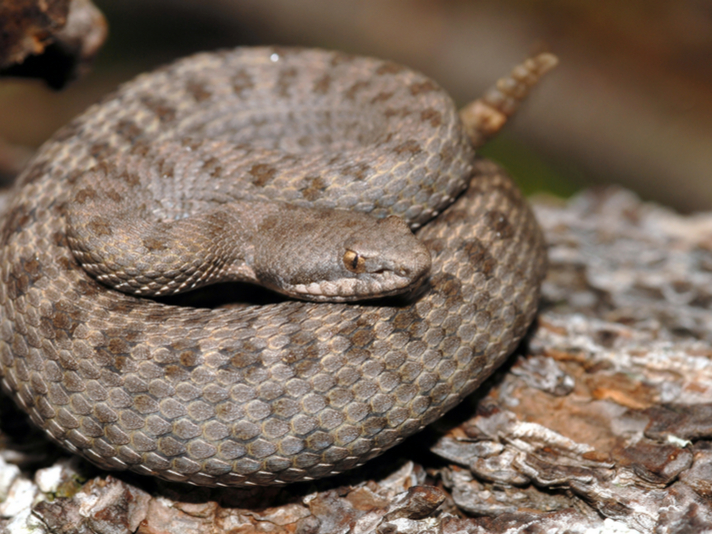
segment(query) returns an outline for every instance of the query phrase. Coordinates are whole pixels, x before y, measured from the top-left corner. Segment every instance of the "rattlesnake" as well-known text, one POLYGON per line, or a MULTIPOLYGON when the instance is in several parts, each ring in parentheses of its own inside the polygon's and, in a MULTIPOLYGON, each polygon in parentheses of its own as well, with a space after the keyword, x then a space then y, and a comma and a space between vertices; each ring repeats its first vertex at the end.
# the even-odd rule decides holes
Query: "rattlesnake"
MULTIPOLYGON (((515 185, 496 165, 474 157, 473 141, 500 126, 482 119, 482 102, 500 119, 551 64, 550 56, 527 62, 483 101, 462 111, 464 126, 450 98, 429 78, 390 62, 317 50, 240 47, 232 51, 198 54, 135 79, 67 125, 42 147, 20 178, 3 222, 0 244, 0 365, 5 389, 53 439, 101 466, 203 485, 277 484, 326 476, 358 466, 435 420, 481 384, 515 347, 533 319, 546 262, 543 238, 534 218, 515 185), (268 298, 265 304, 242 303, 226 307, 190 306, 120 293, 103 284, 134 285, 127 291, 162 295, 216 278, 195 268, 178 284, 160 276, 158 282, 125 263, 126 255, 150 268, 161 261, 148 254, 165 249, 165 233, 135 238, 139 250, 124 254, 122 243, 133 239, 125 227, 140 212, 157 221, 191 226, 192 213, 247 199, 263 202, 280 199, 298 207, 275 210, 291 216, 306 206, 353 209, 380 218, 398 215, 414 229, 433 261, 428 276, 418 275, 420 286, 406 296, 359 303, 316 303, 268 298), (133 212, 119 224, 107 206, 130 197, 133 212), (103 255, 90 250, 93 242, 110 250, 103 255), (90 277, 77 260, 95 267, 90 277)), ((166 253, 182 258, 188 249, 202 250, 203 239, 181 229, 166 253)), ((279 249, 277 263, 288 265, 303 247, 279 249)), ((318 297, 325 291, 302 279, 305 296, 318 297)))

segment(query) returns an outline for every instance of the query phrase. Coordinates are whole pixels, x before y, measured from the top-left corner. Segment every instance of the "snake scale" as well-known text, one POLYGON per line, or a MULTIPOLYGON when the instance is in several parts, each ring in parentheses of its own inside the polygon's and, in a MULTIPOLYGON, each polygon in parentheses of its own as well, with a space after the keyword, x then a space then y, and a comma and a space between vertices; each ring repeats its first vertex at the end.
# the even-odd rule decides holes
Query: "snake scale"
MULTIPOLYGON (((43 146, 20 177, 0 231, 0 366, 3 386, 38 426, 63 446, 107 469, 122 469, 200 485, 268 485, 315 479, 359 466, 432 422, 474 390, 514 349, 534 317, 546 263, 543 238, 534 217, 513 182, 494 164, 475 158, 471 138, 479 125, 462 121, 448 95, 428 78, 394 63, 321 50, 278 48, 242 48, 192 56, 133 80, 68 124, 43 146), (127 294, 110 289, 86 272, 68 246, 69 207, 95 194, 111 199, 127 195, 162 220, 191 220, 192 213, 220 203, 284 201, 302 207, 351 209, 389 220, 390 214, 404 218, 430 253, 431 267, 426 281, 408 296, 355 303, 318 303, 284 299, 227 306, 188 305, 127 294)), ((83 222, 100 236, 114 233, 109 214, 99 210, 83 222)), ((505 82, 489 99, 507 114, 506 86, 517 100, 519 85, 505 82)), ((293 250, 278 251, 280 262, 289 265, 293 250)), ((187 232, 178 236, 188 246, 196 238, 187 232)), ((141 255, 163 244, 146 242, 141 255)))

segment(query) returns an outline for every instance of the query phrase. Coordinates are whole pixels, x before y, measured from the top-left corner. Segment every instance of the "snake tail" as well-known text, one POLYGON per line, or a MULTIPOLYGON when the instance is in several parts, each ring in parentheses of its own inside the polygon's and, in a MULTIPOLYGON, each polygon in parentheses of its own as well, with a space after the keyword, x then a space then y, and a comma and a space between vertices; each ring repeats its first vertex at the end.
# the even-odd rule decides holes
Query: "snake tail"
POLYGON ((513 69, 509 75, 500 79, 480 98, 465 106, 460 112, 460 117, 474 147, 479 148, 497 134, 543 76, 558 64, 558 58, 551 53, 543 53, 527 59, 513 69))

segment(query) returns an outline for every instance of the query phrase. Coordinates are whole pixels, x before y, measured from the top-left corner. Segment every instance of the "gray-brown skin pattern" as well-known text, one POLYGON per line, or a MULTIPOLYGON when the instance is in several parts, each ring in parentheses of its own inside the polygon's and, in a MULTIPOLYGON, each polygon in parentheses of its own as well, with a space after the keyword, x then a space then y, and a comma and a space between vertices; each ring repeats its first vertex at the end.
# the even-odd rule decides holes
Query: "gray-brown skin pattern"
MULTIPOLYGON (((394 215, 381 220, 356 211, 297 206, 281 202, 236 199, 220 190, 241 189, 239 176, 211 177, 208 184, 191 199, 179 197, 172 189, 158 199, 152 197, 150 180, 162 180, 155 172, 156 159, 150 154, 139 159, 129 157, 84 173, 76 183, 66 208, 67 234, 69 246, 84 269, 108 286, 137 296, 161 296, 181 293, 216 282, 243 281, 263 285, 287 295, 308 300, 340 302, 385 297, 418 287, 429 274, 431 262, 428 250, 412 233, 405 221, 394 215), (127 175, 128 180, 111 180, 110 176, 127 175), (211 196, 206 201, 199 198, 206 192, 211 196), (174 206, 180 206, 181 213, 175 214, 174 206), (153 169, 145 166, 146 161, 154 164, 153 169), (217 196, 226 197, 217 203, 217 196)), ((196 173, 194 160, 203 161, 210 156, 202 151, 170 146, 174 161, 196 173)))
MULTIPOLYGON (((451 101, 430 79, 391 63, 321 51, 259 48, 198 55, 136 79, 62 129, 42 148, 22 177, 0 233, 0 364, 4 386, 38 425, 65 447, 106 468, 123 469, 201 485, 277 484, 328 476, 362 464, 432 422, 474 390, 512 351, 533 319, 545 266, 544 241, 535 220, 512 181, 490 162, 475 160, 451 101), (225 176, 243 176, 242 191, 259 199, 276 196, 299 205, 335 206, 337 201, 379 217, 397 213, 416 228, 442 209, 469 183, 469 190, 416 234, 433 256, 430 277, 420 295, 405 303, 343 304, 287 301, 255 307, 209 309, 178 307, 113 291, 98 283, 79 266, 67 244, 65 213, 74 185, 88 169, 106 167, 105 182, 128 179, 125 173, 112 174, 111 158, 153 153, 161 141, 182 143, 204 154, 215 138, 237 145, 201 162, 192 182, 173 187, 202 192, 225 176), (271 156, 257 162, 243 143, 254 138, 261 149, 280 149, 271 156), (227 118, 236 99, 249 110, 234 120, 227 118), (328 160, 332 166, 313 172, 314 160, 328 160), (308 121, 296 117, 319 105, 308 121), (331 130, 335 115, 346 129, 331 130), (376 113, 364 104, 385 102, 376 113), (392 129, 384 136, 379 132, 384 123, 392 129)), ((179 161, 166 158, 155 163, 167 180, 187 174, 179 161)), ((166 180, 152 184, 159 199, 166 180)))

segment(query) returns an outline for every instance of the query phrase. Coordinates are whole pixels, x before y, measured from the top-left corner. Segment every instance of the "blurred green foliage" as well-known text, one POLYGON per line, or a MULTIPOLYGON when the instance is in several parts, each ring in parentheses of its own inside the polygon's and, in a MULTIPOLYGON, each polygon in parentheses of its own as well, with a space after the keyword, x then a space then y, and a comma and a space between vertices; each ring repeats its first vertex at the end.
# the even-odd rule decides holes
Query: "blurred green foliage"
POLYGON ((561 197, 569 197, 578 191, 586 180, 583 178, 583 174, 575 169, 562 168, 551 163, 542 155, 520 142, 510 134, 504 132, 499 134, 479 151, 480 155, 492 159, 500 164, 507 170, 527 196, 537 193, 545 192, 561 197))

